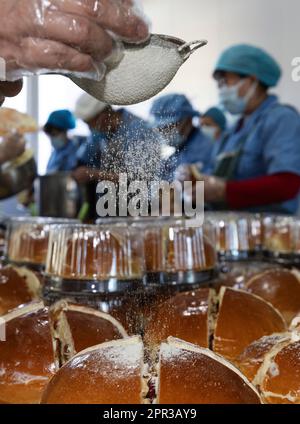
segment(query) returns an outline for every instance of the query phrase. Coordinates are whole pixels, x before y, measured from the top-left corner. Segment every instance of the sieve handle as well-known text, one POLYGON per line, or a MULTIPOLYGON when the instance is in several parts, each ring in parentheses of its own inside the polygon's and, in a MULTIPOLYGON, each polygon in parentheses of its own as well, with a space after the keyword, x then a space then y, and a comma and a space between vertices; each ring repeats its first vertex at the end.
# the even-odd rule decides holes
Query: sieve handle
POLYGON ((183 56, 184 61, 185 61, 197 50, 202 47, 203 47, 208 44, 208 41, 206 40, 198 40, 190 42, 184 44, 178 48, 178 52, 183 56))

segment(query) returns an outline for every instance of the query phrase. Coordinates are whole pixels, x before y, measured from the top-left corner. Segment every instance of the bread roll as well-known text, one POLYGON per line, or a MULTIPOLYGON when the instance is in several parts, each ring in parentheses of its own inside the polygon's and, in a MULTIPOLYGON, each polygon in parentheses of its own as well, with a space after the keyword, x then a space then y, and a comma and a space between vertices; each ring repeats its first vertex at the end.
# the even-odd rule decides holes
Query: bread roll
POLYGON ((144 362, 144 356, 143 345, 139 337, 135 337, 126 339, 102 344, 91 348, 81 352, 63 366, 58 372, 47 387, 43 395, 42 403, 54 404, 138 404, 142 402, 144 386, 143 380, 144 362))
POLYGON ((77 353, 89 347, 110 341, 127 337, 127 333, 119 322, 111 316, 88 307, 72 304, 62 301, 53 306, 52 311, 52 315, 54 323, 55 333, 60 341, 61 351, 61 364, 72 357, 77 353))
POLYGON ((154 306, 149 315, 145 320, 145 326, 144 331, 146 344, 150 346, 155 346, 159 344, 170 336, 183 339, 188 342, 196 344, 200 346, 208 348, 211 328, 210 324, 213 313, 213 309, 214 291, 209 289, 200 289, 196 291, 183 293, 178 294, 167 300, 154 306))
POLYGON ((245 284, 246 288, 249 292, 257 295, 269 302, 282 314, 288 324, 290 324, 292 320, 299 311, 300 313, 300 276, 299 272, 295 270, 291 271, 287 269, 279 268, 274 268, 258 274, 254 276, 245 284))
POLYGON ((272 355, 269 361, 268 366, 263 376, 258 383, 264 399, 267 403, 292 404, 300 404, 300 341, 292 342, 287 345, 282 347, 276 354, 272 355))
POLYGON ((265 356, 270 352, 274 347, 286 342, 290 339, 287 333, 272 334, 274 335, 265 336, 249 345, 236 360, 236 364, 242 372, 249 380, 249 381, 253 381, 264 361, 265 356))
POLYGON ((74 356, 76 352, 103 342, 128 337, 122 326, 111 316, 86 307, 71 305, 66 302, 60 302, 49 309, 44 307, 42 303, 30 304, 18 309, 3 317, 6 330, 6 341, 0 344, 0 402, 9 403, 39 403, 41 399, 41 394, 45 386, 61 365, 74 356))
POLYGON ((286 331, 286 324, 282 316, 273 306, 257 296, 249 293, 229 288, 222 288, 220 292, 220 302, 215 331, 214 336, 213 350, 217 353, 234 362, 241 353, 249 344, 263 336, 286 331))
POLYGON ((21 113, 16 110, 8 108, 0 108, 0 136, 8 136, 15 132, 22 135, 24 134, 38 131, 38 127, 36 121, 30 116, 26 114, 21 113))
POLYGON ((300 332, 296 328, 295 330, 288 333, 266 337, 259 340, 250 345, 242 354, 239 358, 239 366, 242 371, 252 379, 253 383, 258 387, 265 402, 275 404, 300 404, 300 332))
POLYGON ((58 369, 58 364, 55 358, 48 311, 41 302, 37 304, 31 304, 21 309, 17 309, 3 317, 6 328, 6 342, 0 342, 0 402, 7 403, 39 403, 44 388, 58 369))
POLYGON ((0 316, 6 314, 11 310, 23 304, 28 303, 39 298, 40 286, 40 281, 37 275, 31 271, 25 268, 20 268, 9 266, 0 269, 0 316))
MULTIPOLYGON (((140 337, 133 337, 120 341, 115 341, 92 347, 79 353, 62 367, 48 385, 43 394, 42 402, 49 404, 63 403, 68 404, 133 404, 148 403, 147 393, 154 379, 154 373, 150 376, 144 364, 144 350, 140 337)), ((161 343, 157 379, 152 399, 156 403, 166 403, 179 404, 190 403, 194 404, 223 403, 260 404, 260 398, 255 389, 239 371, 226 361, 208 350, 181 341, 170 337, 167 342, 161 343)))
POLYGON ((162 343, 160 350, 158 394, 157 403, 168 404, 257 404, 261 403, 259 394, 255 389, 239 371, 227 361, 210 351, 181 341, 170 337, 167 342, 162 343))

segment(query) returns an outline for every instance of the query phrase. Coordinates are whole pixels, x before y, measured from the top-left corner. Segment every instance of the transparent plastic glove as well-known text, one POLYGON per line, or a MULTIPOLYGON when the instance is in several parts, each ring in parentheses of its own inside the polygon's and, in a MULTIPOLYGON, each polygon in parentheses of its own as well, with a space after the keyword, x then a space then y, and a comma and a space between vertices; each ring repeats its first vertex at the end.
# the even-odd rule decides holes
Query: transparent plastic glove
POLYGON ((24 137, 17 134, 16 134, 9 137, 4 138, 0 144, 0 164, 3 164, 5 162, 10 161, 16 158, 22 154, 25 150, 25 142, 24 137))
POLYGON ((183 165, 179 165, 175 171, 174 176, 175 181, 179 181, 182 182, 187 181, 191 181, 192 176, 191 174, 190 165, 186 164, 181 164, 183 165))
POLYGON ((121 46, 120 40, 136 43, 144 41, 148 36, 148 26, 139 9, 136 0, 0 0, 0 55, 6 63, 6 75, 0 79, 7 81, 14 81, 26 75, 39 74, 50 72, 65 73, 70 73, 100 80, 105 73, 105 60, 111 57, 117 47, 121 46))

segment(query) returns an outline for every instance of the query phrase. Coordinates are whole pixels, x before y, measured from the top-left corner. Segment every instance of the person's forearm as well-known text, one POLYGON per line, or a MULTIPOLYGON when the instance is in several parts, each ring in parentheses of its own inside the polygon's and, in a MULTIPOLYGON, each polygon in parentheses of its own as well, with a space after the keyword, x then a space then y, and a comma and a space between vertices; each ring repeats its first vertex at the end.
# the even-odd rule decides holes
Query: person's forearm
POLYGON ((92 169, 90 169, 89 172, 89 176, 91 181, 107 181, 118 182, 118 176, 115 174, 109 173, 104 171, 92 169))
POLYGON ((292 173, 281 173, 273 175, 262 177, 250 180, 228 182, 226 189, 226 199, 229 209, 242 209, 250 207, 261 206, 284 202, 294 198, 300 190, 300 176, 292 173))

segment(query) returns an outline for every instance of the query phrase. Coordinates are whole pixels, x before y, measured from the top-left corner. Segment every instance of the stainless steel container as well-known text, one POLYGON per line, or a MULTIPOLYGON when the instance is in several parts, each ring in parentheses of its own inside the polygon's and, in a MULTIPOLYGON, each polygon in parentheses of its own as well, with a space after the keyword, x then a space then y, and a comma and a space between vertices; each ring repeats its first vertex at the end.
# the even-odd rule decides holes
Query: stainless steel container
POLYGON ((37 174, 37 168, 36 163, 34 157, 30 157, 29 159, 19 163, 15 161, 4 164, 1 168, 0 173, 0 199, 5 199, 13 196, 27 189, 31 188, 35 178, 37 174))
POLYGON ((35 181, 35 190, 38 208, 38 215, 46 217, 75 218, 79 215, 78 214, 83 201, 83 190, 71 176, 67 171, 43 176, 41 176, 35 181))

